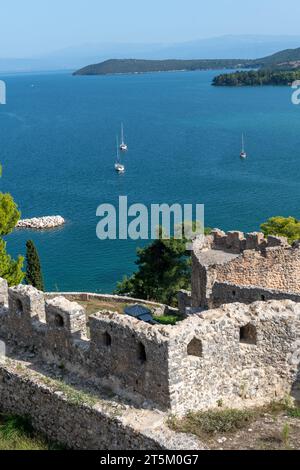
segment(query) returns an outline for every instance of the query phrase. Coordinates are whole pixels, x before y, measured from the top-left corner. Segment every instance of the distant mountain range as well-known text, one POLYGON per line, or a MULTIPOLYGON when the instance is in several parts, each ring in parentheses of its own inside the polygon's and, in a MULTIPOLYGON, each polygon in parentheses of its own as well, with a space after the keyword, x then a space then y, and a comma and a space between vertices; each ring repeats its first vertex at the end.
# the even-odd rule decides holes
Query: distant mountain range
POLYGON ((63 49, 44 56, 28 58, 0 58, 0 72, 24 72, 78 69, 87 64, 98 63, 110 59, 124 59, 131 57, 138 59, 153 59, 157 60, 168 59, 182 59, 186 60, 195 59, 253 59, 268 56, 279 50, 295 48, 300 46, 300 36, 275 36, 251 35, 231 36, 225 36, 173 44, 148 44, 112 43, 86 44, 63 49))
POLYGON ((254 68, 282 70, 295 70, 300 69, 300 48, 295 49, 289 49, 258 59, 245 60, 241 59, 211 59, 189 60, 175 60, 171 59, 165 60, 151 60, 129 59, 112 59, 96 64, 89 65, 74 72, 74 75, 99 75, 129 73, 139 73, 165 71, 175 71, 186 70, 190 71, 212 69, 254 68))

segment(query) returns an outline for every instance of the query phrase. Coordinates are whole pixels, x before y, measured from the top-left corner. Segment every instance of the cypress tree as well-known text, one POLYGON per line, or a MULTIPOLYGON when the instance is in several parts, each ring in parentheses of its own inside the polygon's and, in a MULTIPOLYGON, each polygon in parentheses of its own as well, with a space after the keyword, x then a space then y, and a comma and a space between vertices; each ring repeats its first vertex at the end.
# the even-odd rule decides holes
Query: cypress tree
POLYGON ((26 243, 26 283, 33 286, 39 290, 44 291, 44 285, 39 256, 36 248, 32 240, 28 240, 26 243))

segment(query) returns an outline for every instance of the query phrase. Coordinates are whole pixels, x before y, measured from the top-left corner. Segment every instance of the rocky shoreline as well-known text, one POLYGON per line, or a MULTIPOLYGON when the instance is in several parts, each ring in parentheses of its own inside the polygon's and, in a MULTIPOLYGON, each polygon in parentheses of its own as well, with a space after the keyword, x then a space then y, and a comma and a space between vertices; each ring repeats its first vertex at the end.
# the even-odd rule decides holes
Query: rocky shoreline
POLYGON ((24 219, 21 220, 17 223, 16 228, 23 229, 35 229, 39 230, 56 228, 65 224, 65 219, 61 216, 55 215, 57 216, 48 216, 36 218, 24 219))

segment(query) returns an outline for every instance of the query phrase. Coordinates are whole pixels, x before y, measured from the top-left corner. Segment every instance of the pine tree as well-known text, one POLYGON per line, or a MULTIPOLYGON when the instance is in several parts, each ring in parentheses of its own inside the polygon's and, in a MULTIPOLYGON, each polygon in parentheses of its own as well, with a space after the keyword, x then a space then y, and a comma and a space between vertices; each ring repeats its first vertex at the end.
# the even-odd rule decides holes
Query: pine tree
POLYGON ((21 283, 24 277, 24 273, 22 271, 23 261, 23 257, 19 256, 17 260, 13 260, 6 252, 6 243, 1 236, 6 236, 12 232, 17 223, 20 218, 20 213, 15 202, 10 194, 0 193, 0 276, 8 281, 9 286, 13 286, 21 283))
POLYGON ((27 284, 31 285, 39 290, 44 291, 44 285, 39 256, 36 248, 32 240, 28 240, 26 243, 26 277, 25 279, 27 284))

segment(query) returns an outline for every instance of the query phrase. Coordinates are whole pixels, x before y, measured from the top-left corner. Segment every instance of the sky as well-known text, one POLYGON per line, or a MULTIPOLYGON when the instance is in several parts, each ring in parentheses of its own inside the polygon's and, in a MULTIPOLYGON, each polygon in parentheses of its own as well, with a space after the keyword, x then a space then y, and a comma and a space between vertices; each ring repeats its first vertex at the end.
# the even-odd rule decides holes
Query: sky
POLYGON ((92 0, 0 0, 0 57, 30 57, 42 55, 71 46, 89 43, 113 43, 117 42, 138 43, 172 43, 231 34, 299 35, 300 0, 253 0, 249 1, 235 0, 92 0))

